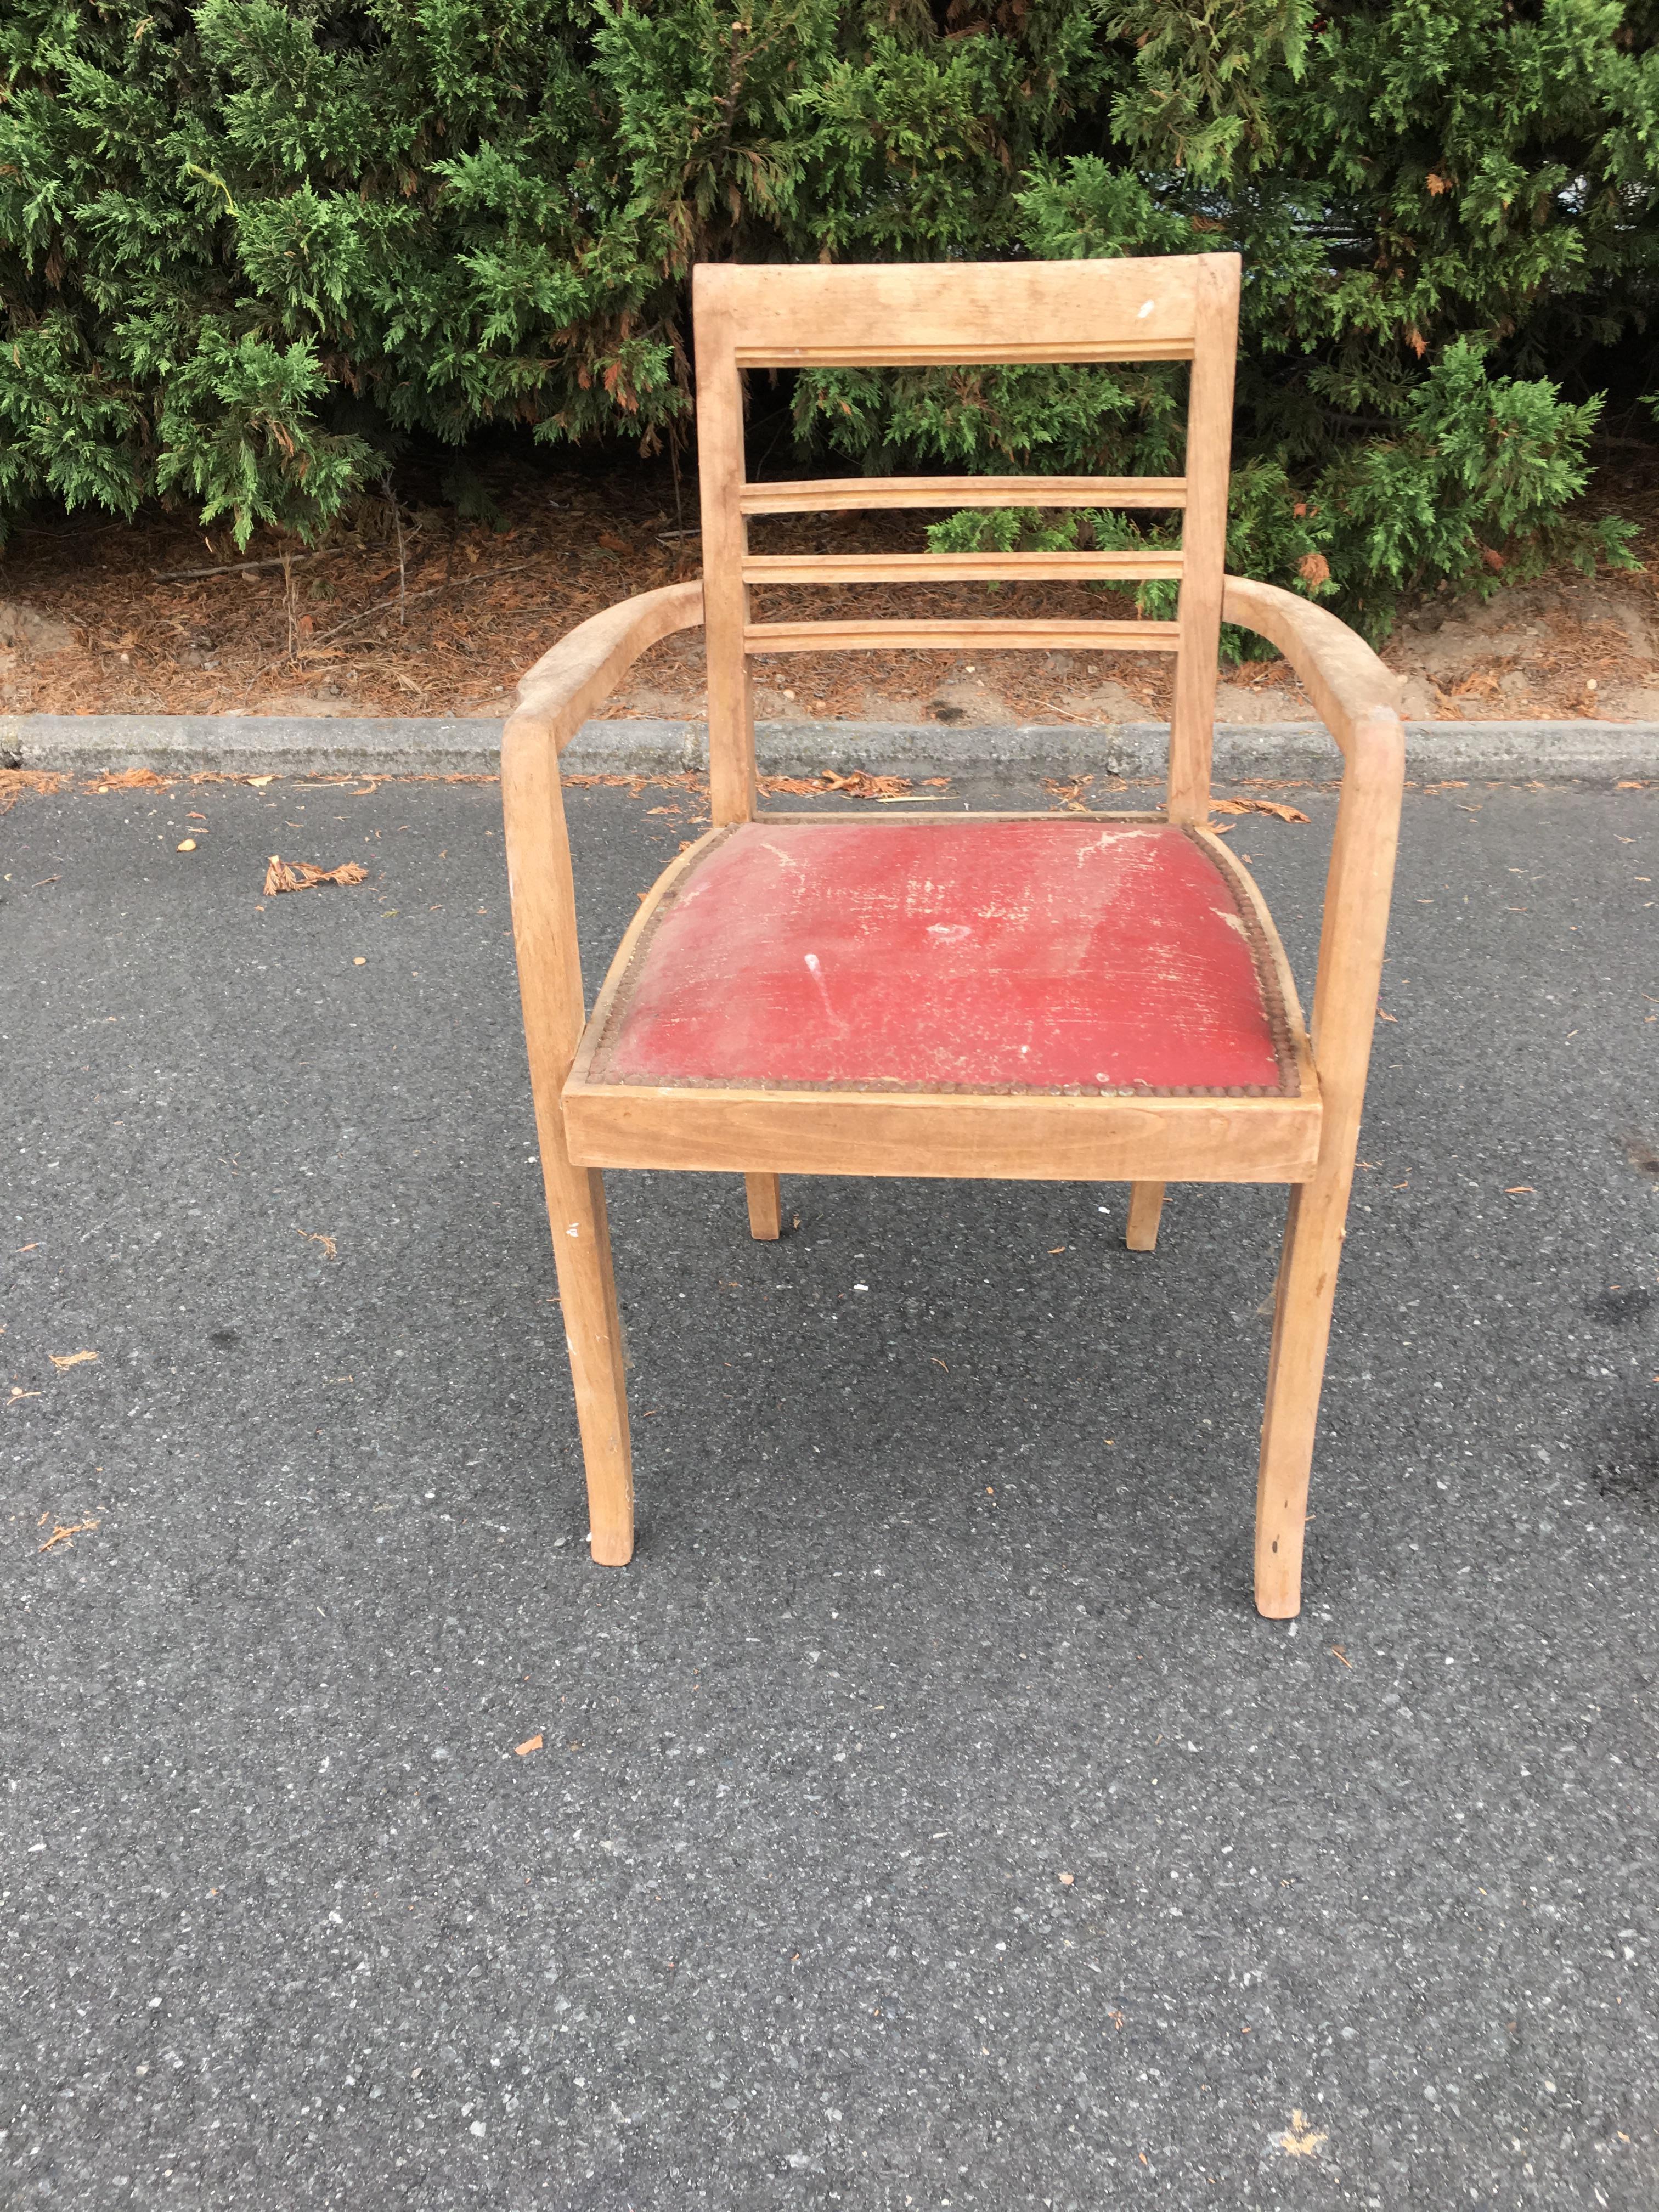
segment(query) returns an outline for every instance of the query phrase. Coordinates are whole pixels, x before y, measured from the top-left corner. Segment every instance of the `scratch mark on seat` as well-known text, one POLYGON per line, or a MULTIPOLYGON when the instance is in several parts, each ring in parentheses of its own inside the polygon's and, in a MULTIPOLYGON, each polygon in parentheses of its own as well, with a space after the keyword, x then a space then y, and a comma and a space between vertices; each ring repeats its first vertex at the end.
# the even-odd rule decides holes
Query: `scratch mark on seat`
POLYGON ((809 951, 804 955, 804 962, 816 985, 827 1017, 836 1028, 844 1031, 848 1024, 836 1013, 830 997, 820 960, 816 953, 809 951))
POLYGON ((783 848, 773 843, 769 839, 761 841, 764 849, 774 855, 786 869, 793 872, 798 882, 804 884, 807 880, 807 872, 800 860, 783 848))

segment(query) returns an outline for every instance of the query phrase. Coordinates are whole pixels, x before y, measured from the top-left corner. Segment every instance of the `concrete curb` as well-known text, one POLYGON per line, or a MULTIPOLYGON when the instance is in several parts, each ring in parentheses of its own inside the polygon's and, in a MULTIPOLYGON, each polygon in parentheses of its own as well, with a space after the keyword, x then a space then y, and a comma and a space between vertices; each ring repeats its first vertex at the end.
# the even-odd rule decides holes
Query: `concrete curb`
MULTIPOLYGON (((495 774, 501 724, 484 720, 40 715, 0 718, 0 765, 93 775, 143 767, 169 775, 362 773, 385 776, 495 774)), ((763 775, 808 775, 827 769, 920 775, 958 775, 1004 769, 1156 778, 1164 774, 1169 727, 1162 723, 961 726, 824 721, 759 724, 757 750, 763 775)), ((1566 722, 1439 722, 1407 725, 1407 772, 1419 781, 1456 778, 1552 781, 1659 777, 1659 723, 1566 722)), ((633 720, 587 722, 564 756, 569 774, 677 772, 707 765, 707 732, 701 722, 633 720)), ((1334 781, 1340 757, 1322 724, 1217 725, 1214 760, 1218 780, 1334 781)))

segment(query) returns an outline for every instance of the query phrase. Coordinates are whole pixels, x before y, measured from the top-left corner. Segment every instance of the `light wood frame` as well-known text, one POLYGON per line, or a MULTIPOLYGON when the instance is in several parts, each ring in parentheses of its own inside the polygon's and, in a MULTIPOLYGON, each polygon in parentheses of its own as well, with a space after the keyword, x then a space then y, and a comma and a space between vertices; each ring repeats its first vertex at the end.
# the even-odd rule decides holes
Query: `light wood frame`
MULTIPOLYGON (((696 290, 705 578, 623 602, 578 626, 527 672, 503 734, 502 795, 521 994, 544 1176, 586 1472, 595 1561, 625 1565, 634 1547, 631 1468, 624 1373, 601 1175, 606 1166, 711 1168, 744 1174, 754 1236, 780 1234, 781 1172, 1128 1180, 1131 1249, 1153 1249, 1167 1181, 1284 1182, 1291 1194, 1278 1282, 1259 1467, 1255 1583, 1258 1609, 1279 1619, 1299 1610, 1304 1525, 1321 1388, 1382 969, 1405 769, 1396 679, 1334 616, 1292 593, 1221 573, 1238 269, 1236 256, 1170 260, 875 269, 698 269, 696 290), (700 848, 681 854, 642 903, 589 1021, 580 979, 574 886, 557 757, 633 661, 664 635, 703 623, 708 651, 712 815, 715 826, 754 818, 757 796, 748 664, 757 630, 746 608, 750 582, 775 580, 747 553, 745 515, 837 506, 1056 502, 1057 483, 1076 503, 1179 504, 1186 514, 1169 790, 1161 819, 1188 824, 1256 906, 1289 1011, 1300 1079, 1296 1097, 1227 1099, 665 1089, 592 1084, 587 1073, 605 1014, 640 931, 700 848), (777 362, 1191 358, 1194 364, 1186 476, 1140 489, 1098 479, 932 479, 749 487, 743 477, 740 369, 777 362), (1294 666, 1344 756, 1310 1033, 1304 1033, 1293 983, 1253 884, 1206 829, 1217 637, 1223 618, 1268 637, 1294 666)), ((811 645, 884 643, 891 629, 864 623, 811 645)), ((1034 624, 975 623, 1000 645, 1034 624)))

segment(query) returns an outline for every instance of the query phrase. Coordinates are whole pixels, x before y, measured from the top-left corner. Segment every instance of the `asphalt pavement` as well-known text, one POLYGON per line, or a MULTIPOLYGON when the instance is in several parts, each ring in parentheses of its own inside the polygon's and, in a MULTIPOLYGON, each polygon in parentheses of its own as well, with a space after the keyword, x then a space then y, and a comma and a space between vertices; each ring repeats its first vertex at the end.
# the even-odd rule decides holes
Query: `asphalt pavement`
MULTIPOLYGON (((1391 951, 1316 1468, 1302 1620, 1262 1622, 1249 1594, 1255 1459, 1282 1193, 1174 1188, 1155 1255, 1125 1251, 1123 1187, 787 1180, 783 1243, 752 1244, 736 1178, 611 1176, 612 1231, 631 1355, 641 1543, 628 1571, 592 1567, 526 1075, 494 786, 285 781, 25 797, 0 823, 0 1024, 8 1156, 0 1377, 6 1676, 0 2204, 474 2212, 910 2208, 1652 2206, 1659 2180, 1656 1708, 1659 1401, 1659 791, 1468 787, 1409 795, 1391 951), (369 871, 361 885, 262 897, 274 853, 369 871)), ((574 791, 573 833, 594 970, 698 806, 678 786, 574 791)), ((1307 988, 1332 804, 1318 793, 1307 824, 1237 823, 1307 988)), ((1038 786, 970 788, 975 802, 1045 803, 1038 786)))

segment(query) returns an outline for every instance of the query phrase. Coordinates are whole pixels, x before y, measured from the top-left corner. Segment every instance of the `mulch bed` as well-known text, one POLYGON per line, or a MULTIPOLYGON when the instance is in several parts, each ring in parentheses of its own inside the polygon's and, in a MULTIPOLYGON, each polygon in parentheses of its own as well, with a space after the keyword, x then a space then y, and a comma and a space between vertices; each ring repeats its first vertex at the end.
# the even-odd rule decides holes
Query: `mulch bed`
MULTIPOLYGON (((626 596, 699 573, 693 491, 678 522, 669 477, 635 465, 606 472, 537 471, 498 489, 499 526, 462 520, 451 507, 373 503, 319 556, 304 556, 262 532, 244 550, 158 511, 131 525, 50 518, 17 532, 0 556, 0 599, 20 601, 71 631, 70 649, 43 655, 21 644, 0 652, 0 710, 9 712, 487 715, 504 712, 518 675, 574 623, 626 596)), ((1098 720, 1089 695, 1113 684, 1149 720, 1168 716, 1172 666, 1157 654, 897 653, 760 657, 755 665, 758 712, 771 719, 1098 720), (948 684, 956 705, 937 703, 948 684)), ((1577 615, 1591 588, 1570 574, 1550 580, 1550 613, 1526 659, 1522 698, 1501 658, 1434 677, 1439 713, 1583 715, 1598 711, 1585 680, 1654 682, 1659 670, 1632 655, 1616 625, 1577 615)), ((1133 614, 1129 593, 1058 585, 765 589, 755 594, 760 619, 851 616, 1027 614, 1077 619, 1133 614)), ((926 514, 759 518, 751 532, 757 551, 924 550, 926 514)), ((701 717, 703 682, 702 634, 691 631, 662 641, 635 667, 604 713, 701 717)), ((1659 471, 1644 471, 1618 504, 1650 522, 1648 552, 1659 547, 1659 471)), ((1282 663, 1229 672, 1231 681, 1300 702, 1282 663)), ((1653 582, 1598 579, 1595 592, 1628 592, 1653 614, 1653 582)), ((1387 658, 1408 670, 1415 633, 1401 631, 1387 658)))

